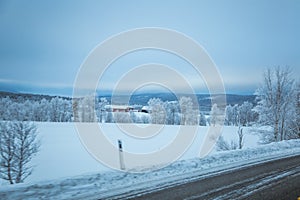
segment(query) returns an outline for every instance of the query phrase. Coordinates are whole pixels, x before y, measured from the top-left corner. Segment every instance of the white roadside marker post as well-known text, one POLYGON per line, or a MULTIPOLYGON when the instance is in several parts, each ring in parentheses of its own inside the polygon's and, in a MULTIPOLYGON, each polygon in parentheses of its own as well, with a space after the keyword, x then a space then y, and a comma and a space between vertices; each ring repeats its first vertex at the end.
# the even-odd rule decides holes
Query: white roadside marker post
POLYGON ((122 141, 120 140, 118 140, 119 154, 120 168, 121 170, 125 170, 125 166, 123 154, 122 141))

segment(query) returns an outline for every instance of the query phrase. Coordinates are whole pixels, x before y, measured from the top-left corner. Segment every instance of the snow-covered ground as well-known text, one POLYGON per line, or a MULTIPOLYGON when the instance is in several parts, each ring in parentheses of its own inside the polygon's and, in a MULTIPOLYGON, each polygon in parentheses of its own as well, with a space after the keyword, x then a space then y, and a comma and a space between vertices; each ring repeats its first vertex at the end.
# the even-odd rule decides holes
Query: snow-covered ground
MULTIPOLYGON (((34 170, 31 176, 26 179, 26 183, 32 183, 38 181, 61 178, 66 177, 70 177, 87 173, 105 171, 112 171, 111 169, 98 162, 89 154, 81 142, 78 135, 74 123, 38 123, 38 129, 41 142, 41 150, 33 160, 31 165, 35 166, 34 170)), ((103 131, 108 138, 112 143, 117 144, 117 140, 122 139, 124 150, 131 152, 145 153, 154 151, 163 147, 175 136, 178 126, 165 126, 163 132, 156 136, 157 138, 153 138, 145 140, 139 140, 137 141, 125 134, 114 124, 102 124, 103 131)), ((183 160, 198 157, 200 147, 208 127, 199 127, 196 137, 190 147, 180 159, 183 160)), ((252 132, 252 128, 244 128, 245 136, 244 148, 257 147, 259 136, 252 132)), ((231 140, 238 141, 237 127, 227 127, 225 126, 222 131, 222 135, 226 141, 230 142, 231 140)))
MULTIPOLYGON (((145 173, 126 173, 110 169, 104 166, 92 158, 82 145, 76 131, 74 124, 70 123, 39 123, 38 125, 40 138, 42 143, 41 150, 37 156, 33 159, 32 164, 36 166, 33 173, 24 183, 16 185, 2 185, 0 189, 0 199, 97 199, 143 188, 149 190, 169 184, 175 184, 184 181, 189 181, 193 176, 208 174, 208 173, 242 166, 250 162, 258 162, 267 159, 296 154, 300 154, 300 140, 293 140, 259 146, 259 137, 253 128, 244 128, 245 137, 244 150, 221 152, 212 151, 212 153, 204 158, 197 158, 199 151, 199 146, 208 127, 200 127, 193 143, 186 153, 177 161, 164 168, 145 173)), ((122 134, 113 124, 104 124, 104 130, 109 133, 108 138, 113 141, 121 138, 129 151, 136 151, 143 146, 133 145, 126 135, 122 134)), ((222 134, 226 141, 238 140, 237 131, 237 127, 224 127, 222 134)), ((149 150, 158 148, 167 141, 172 136, 174 127, 168 126, 164 128, 168 134, 161 138, 159 143, 153 143, 149 150)))

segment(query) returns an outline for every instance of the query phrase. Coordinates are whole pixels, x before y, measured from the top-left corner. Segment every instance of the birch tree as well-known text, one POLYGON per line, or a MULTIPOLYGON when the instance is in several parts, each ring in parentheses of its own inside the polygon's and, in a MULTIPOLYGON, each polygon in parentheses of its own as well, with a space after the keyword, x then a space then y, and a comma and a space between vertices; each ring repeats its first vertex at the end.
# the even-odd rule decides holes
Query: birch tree
POLYGON ((198 110, 193 109, 193 102, 191 98, 183 96, 183 97, 180 98, 179 102, 181 113, 181 125, 198 125, 199 121, 198 117, 199 113, 198 110))
POLYGON ((33 168, 30 166, 30 162, 39 149, 39 142, 37 139, 37 129, 35 125, 29 122, 1 122, 0 125, 0 174, 2 179, 7 180, 10 184, 19 183, 23 182, 32 172, 33 168))
POLYGON ((277 141, 286 139, 286 134, 288 130, 288 125, 291 116, 294 111, 295 107, 294 98, 295 100, 294 81, 291 77, 291 72, 289 68, 282 68, 278 67, 275 69, 268 69, 264 74, 263 84, 258 88, 255 94, 257 95, 258 104, 255 109, 259 114, 259 121, 263 124, 273 127, 274 141, 277 141))
MULTIPOLYGON (((78 105, 78 109, 79 121, 82 122, 96 122, 96 118, 95 103, 95 95, 89 95, 80 99, 78 105)), ((74 108, 74 102, 73 104, 73 110, 74 108)))
POLYGON ((151 123, 154 124, 164 124, 166 119, 166 115, 165 108, 164 108, 162 100, 158 98, 151 98, 148 102, 148 104, 151 109, 151 114, 150 112, 151 118, 151 123))
POLYGON ((15 161, 15 154, 14 156, 15 148, 15 134, 10 130, 8 122, 1 122, 0 125, 0 157, 1 155, 0 162, 0 172, 1 178, 7 181, 11 184, 12 184, 14 183, 13 178, 14 180, 13 170, 15 166, 16 162, 15 161))

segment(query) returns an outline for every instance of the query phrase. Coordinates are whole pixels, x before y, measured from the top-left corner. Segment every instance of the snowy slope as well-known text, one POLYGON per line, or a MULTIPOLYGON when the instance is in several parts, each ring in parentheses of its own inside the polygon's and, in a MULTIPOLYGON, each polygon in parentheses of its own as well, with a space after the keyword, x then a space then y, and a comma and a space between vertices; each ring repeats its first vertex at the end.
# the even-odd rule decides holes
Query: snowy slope
POLYGON ((265 161, 280 157, 284 157, 300 154, 300 140, 293 140, 265 145, 253 148, 249 148, 241 150, 222 152, 218 152, 201 159, 199 158, 180 160, 162 169, 156 170, 151 172, 138 174, 118 172, 113 171, 87 174, 68 178, 63 178, 55 180, 15 185, 16 186, 2 186, 0 190, 0 199, 87 199, 97 199, 110 197, 116 195, 122 198, 122 194, 130 192, 133 196, 137 190, 141 190, 145 192, 151 191, 160 188, 166 187, 171 184, 175 185, 180 183, 189 181, 200 176, 209 176, 209 174, 241 167, 251 164, 265 161))

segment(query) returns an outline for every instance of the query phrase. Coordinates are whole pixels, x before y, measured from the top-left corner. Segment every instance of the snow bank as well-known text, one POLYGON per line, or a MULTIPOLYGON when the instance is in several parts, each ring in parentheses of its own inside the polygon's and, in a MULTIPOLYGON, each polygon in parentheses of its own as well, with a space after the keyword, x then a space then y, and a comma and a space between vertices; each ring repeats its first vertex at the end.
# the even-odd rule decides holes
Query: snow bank
POLYGON ((133 193, 138 190, 142 190, 147 191, 165 187, 170 184, 177 184, 189 181, 196 177, 209 175, 211 173, 234 168, 238 168, 250 163, 256 163, 276 158, 300 154, 300 140, 290 140, 247 149, 223 152, 218 152, 201 159, 199 158, 180 160, 162 169, 152 171, 152 172, 137 174, 112 171, 84 175, 68 178, 59 179, 50 181, 38 182, 34 184, 21 184, 13 186, 2 186, 0 190, 0 198, 3 199, 88 199, 95 199, 106 198, 115 195, 122 197, 122 193, 133 193))

